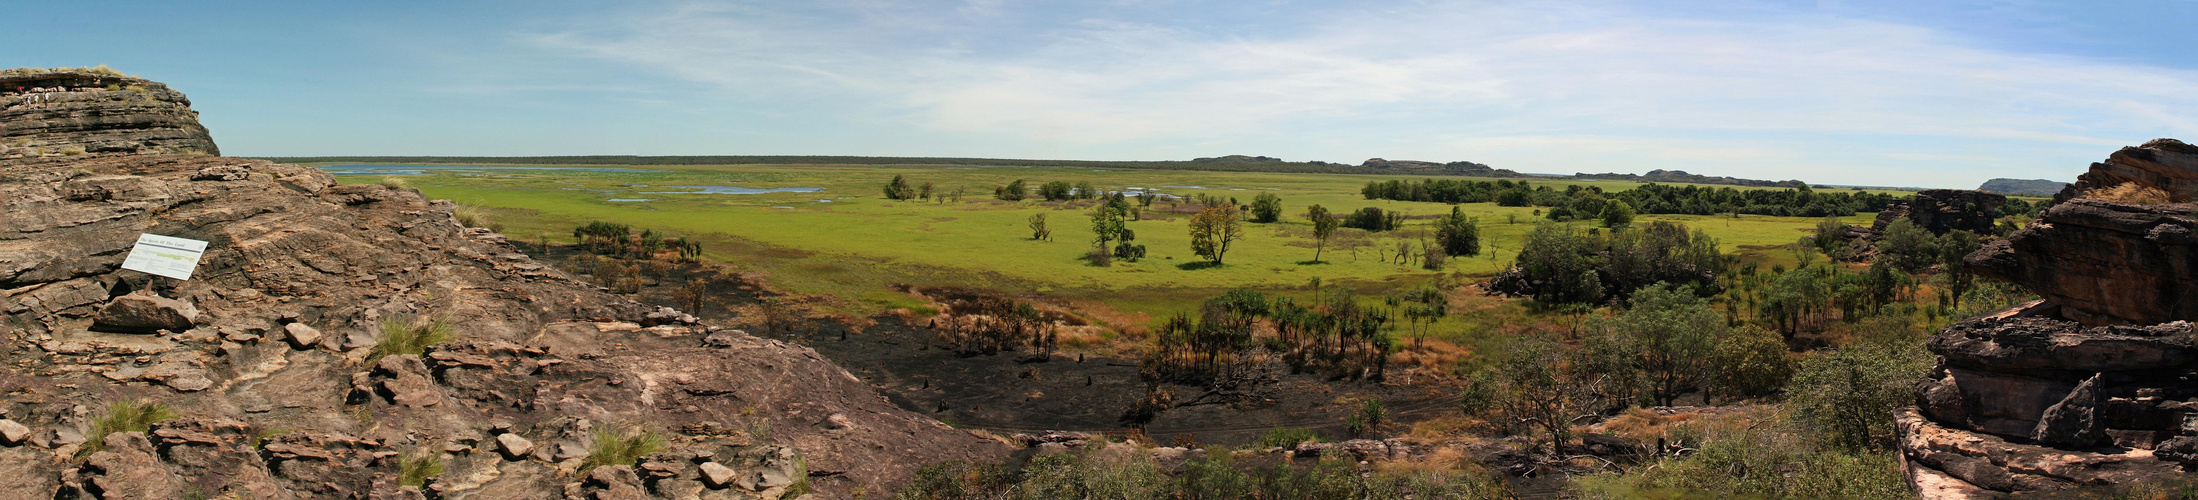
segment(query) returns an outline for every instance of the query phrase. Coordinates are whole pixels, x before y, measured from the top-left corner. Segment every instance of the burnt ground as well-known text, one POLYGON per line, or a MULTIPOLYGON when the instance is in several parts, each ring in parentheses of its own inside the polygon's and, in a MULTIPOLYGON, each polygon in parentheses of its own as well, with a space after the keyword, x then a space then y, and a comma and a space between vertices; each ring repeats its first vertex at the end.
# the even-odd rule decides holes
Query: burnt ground
MULTIPOLYGON (((1135 359, 1098 357, 1066 352, 1040 358, 1014 351, 985 355, 962 355, 936 341, 937 335, 923 325, 910 325, 894 314, 868 318, 876 324, 856 331, 837 318, 809 318, 791 324, 749 327, 751 334, 807 345, 880 391, 895 405, 960 427, 1004 434, 1057 430, 1120 434, 1134 431, 1121 417, 1146 394, 1135 359)), ((1377 435, 1402 434, 1414 422, 1457 412, 1454 388, 1335 380, 1312 374, 1291 375, 1278 368, 1275 381, 1238 398, 1201 397, 1202 388, 1168 385, 1183 404, 1163 412, 1143 426, 1142 433, 1160 443, 1210 443, 1240 445, 1255 441, 1260 433, 1280 427, 1313 429, 1329 439, 1348 439, 1344 421, 1364 397, 1380 397, 1389 420, 1377 435)), ((641 302, 678 308, 719 324, 743 324, 738 311, 779 295, 764 284, 719 272, 714 265, 684 264, 633 298, 641 302), (678 300, 677 283, 704 280, 713 302, 698 310, 678 300)), ((551 247, 559 261, 574 255, 571 247, 551 247)))

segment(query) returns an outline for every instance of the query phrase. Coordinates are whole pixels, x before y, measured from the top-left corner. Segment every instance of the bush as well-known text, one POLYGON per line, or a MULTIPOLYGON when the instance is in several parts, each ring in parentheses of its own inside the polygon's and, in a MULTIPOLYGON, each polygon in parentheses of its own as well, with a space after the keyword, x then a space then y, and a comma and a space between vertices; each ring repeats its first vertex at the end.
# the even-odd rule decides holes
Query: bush
POLYGON ((1709 386, 1711 395, 1729 400, 1770 395, 1787 385, 1796 370, 1795 363, 1780 335, 1757 327, 1749 326, 1734 329, 1712 350, 1710 366, 1714 367, 1710 375, 1709 386))
POLYGON ((1277 427, 1261 434, 1256 441, 1259 446, 1268 448, 1275 447, 1292 447, 1299 444, 1309 442, 1318 442, 1322 440, 1322 436, 1316 431, 1304 428, 1287 428, 1277 427))
POLYGON ((1261 193, 1254 198, 1249 211, 1253 223, 1273 223, 1280 219, 1283 209, 1279 196, 1271 193, 1261 193))
POLYGON ((408 187, 408 182, 405 178, 391 176, 380 179, 378 184, 386 188, 393 189, 399 189, 408 187))
POLYGON ((1854 330, 1868 334, 1837 350, 1815 355, 1803 362, 1787 389, 1794 418, 1811 437, 1828 446, 1849 450, 1883 449, 1893 444, 1894 434, 1891 415, 1894 409, 1914 404, 1913 386, 1928 370, 1935 358, 1923 347, 1924 334, 1904 317, 1878 316, 1863 321, 1854 330))
POLYGON ((1355 437, 1363 437, 1372 434, 1377 431, 1385 419, 1385 409, 1379 399, 1369 398, 1352 414, 1347 417, 1346 422, 1347 431, 1355 437))
POLYGON ((418 355, 423 353, 426 347, 453 340, 451 324, 441 320, 423 321, 416 318, 398 315, 392 315, 382 319, 380 323, 381 332, 368 360, 372 360, 391 355, 418 355))
POLYGON ((1666 458, 1622 475, 1602 474, 1575 478, 1571 488, 1584 499, 1657 498, 1787 498, 1890 499, 1913 498, 1892 451, 1859 453, 1822 449, 1800 439, 1791 430, 1775 423, 1753 427, 1729 423, 1700 431, 1698 444, 1682 441, 1682 445, 1699 447, 1697 452, 1678 458, 1666 458))
POLYGON ((485 211, 477 207, 461 205, 453 209, 452 216, 462 227, 488 227, 490 219, 485 211))
POLYGON ((133 400, 111 403, 106 413, 94 419, 89 432, 85 434, 85 443, 78 453, 82 456, 103 450, 105 437, 113 433, 148 432, 151 425, 178 417, 178 415, 165 405, 155 402, 133 400))
POLYGON ((654 432, 637 429, 632 429, 622 432, 606 428, 598 430, 595 434, 595 441, 579 470, 582 474, 598 466, 621 465, 633 466, 639 458, 663 450, 665 446, 664 440, 654 432))

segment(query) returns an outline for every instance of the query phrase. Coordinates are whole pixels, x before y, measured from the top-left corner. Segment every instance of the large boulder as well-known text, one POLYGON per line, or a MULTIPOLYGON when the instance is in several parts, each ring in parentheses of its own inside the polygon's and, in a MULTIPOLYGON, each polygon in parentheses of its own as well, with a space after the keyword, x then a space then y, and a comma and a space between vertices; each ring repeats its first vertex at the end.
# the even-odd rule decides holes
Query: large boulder
POLYGON ((101 310, 94 323, 95 328, 111 331, 124 332, 182 331, 192 328, 199 316, 199 311, 190 302, 162 297, 148 293, 133 293, 116 298, 101 310))

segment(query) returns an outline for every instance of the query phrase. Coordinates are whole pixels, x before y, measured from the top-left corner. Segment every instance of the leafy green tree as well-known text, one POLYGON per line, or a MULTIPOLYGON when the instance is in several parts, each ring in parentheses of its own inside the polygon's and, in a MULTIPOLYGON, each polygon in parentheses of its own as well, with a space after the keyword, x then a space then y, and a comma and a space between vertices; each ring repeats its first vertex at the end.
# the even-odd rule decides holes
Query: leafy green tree
POLYGON ((918 198, 927 200, 933 198, 935 189, 934 183, 927 181, 919 185, 918 198))
POLYGON ((1790 339, 1821 314, 1831 303, 1833 289, 1825 271, 1816 266, 1781 271, 1763 292, 1758 304, 1759 314, 1770 322, 1784 337, 1790 339))
POLYGON ((1435 324, 1448 314, 1448 297, 1441 289, 1431 286, 1423 286, 1417 289, 1406 292, 1401 296, 1399 302, 1404 309, 1403 313, 1409 325, 1409 332, 1414 339, 1415 344, 1420 343, 1435 324))
POLYGON ((1837 216, 1825 216, 1816 226, 1816 230, 1810 241, 1815 246, 1824 254, 1836 258, 1844 255, 1851 235, 1851 226, 1847 224, 1837 216))
POLYGON ((1404 214, 1397 212, 1388 212, 1376 207, 1365 207, 1348 215, 1341 223, 1342 227, 1348 227, 1377 232, 1392 230, 1401 226, 1404 214))
POLYGON ((1316 204, 1308 207, 1307 220, 1312 225, 1316 243, 1316 254, 1313 262, 1320 262, 1320 256, 1328 240, 1340 225, 1342 221, 1331 216, 1325 207, 1316 204))
POLYGON ((1047 201, 1053 201, 1069 199, 1072 195, 1073 188, 1071 184, 1065 181, 1051 181, 1040 185, 1038 192, 1041 197, 1047 201))
POLYGON ((1718 340, 1728 335, 1725 317, 1709 307, 1689 288, 1658 284, 1641 289, 1632 295, 1630 309, 1600 322, 1601 334, 1616 337, 1605 339, 1624 353, 1623 358, 1632 360, 1630 369, 1638 369, 1647 385, 1647 395, 1657 406, 1670 406, 1680 395, 1699 389, 1710 374, 1712 351, 1718 340))
POLYGON ((1193 253, 1207 259, 1214 265, 1222 265, 1224 256, 1233 242, 1242 236, 1242 229, 1234 205, 1209 206, 1192 216, 1189 225, 1193 253))
POLYGON ((1906 272, 1915 273, 1939 261, 1940 252, 1937 246, 1938 241, 1926 230, 1916 225, 1909 219, 1904 217, 1895 220, 1887 225, 1878 244, 1879 258, 1889 259, 1891 264, 1906 272))
POLYGON ((1480 255, 1481 245, 1477 221, 1466 216, 1459 207, 1454 207, 1450 215, 1436 221, 1436 229, 1437 239, 1446 255, 1470 257, 1480 255))
POLYGON ((1554 222, 1544 222, 1528 233, 1514 267, 1500 274, 1490 285, 1492 290, 1515 296, 1527 296, 1544 305, 1600 303, 1606 294, 1594 263, 1595 242, 1567 225, 1554 222))
POLYGON ((1253 223, 1272 223, 1279 220, 1283 210, 1279 196, 1272 193, 1260 193, 1253 201, 1249 210, 1253 223))
POLYGON ((996 188, 995 198, 1006 201, 1021 201, 1027 196, 1028 190, 1023 179, 1017 179, 1005 185, 996 188))
POLYGON ((1095 199, 1103 194, 1089 181, 1078 181, 1071 192, 1071 196, 1078 199, 1095 199))
POLYGON ((1612 200, 1605 204, 1600 216, 1602 224, 1606 227, 1619 228, 1631 224, 1636 215, 1634 207, 1630 203, 1622 200, 1612 200))
POLYGON ((1733 328, 1712 350, 1710 359, 1711 371, 1708 386, 1711 394, 1729 400, 1770 395, 1782 388, 1788 383, 1796 369, 1796 364, 1780 336, 1775 333, 1752 326, 1733 328))
POLYGON ((1091 215, 1091 225, 1096 245, 1102 248, 1107 248, 1109 242, 1119 239, 1126 228, 1126 212, 1110 204, 1095 207, 1091 215))
POLYGON ((917 193, 910 185, 902 175, 895 175, 889 182, 884 189, 884 194, 888 199, 899 200, 905 200, 915 198, 917 193))
POLYGON ((1894 443, 1894 435, 1891 414, 1897 408, 1915 404, 1914 384, 1929 370, 1935 358, 1923 346, 1924 333, 1903 317, 1879 316, 1868 319, 1855 330, 1867 334, 1839 349, 1814 355, 1803 362, 1786 391, 1794 418, 1819 442, 1848 450, 1885 449, 1894 443))

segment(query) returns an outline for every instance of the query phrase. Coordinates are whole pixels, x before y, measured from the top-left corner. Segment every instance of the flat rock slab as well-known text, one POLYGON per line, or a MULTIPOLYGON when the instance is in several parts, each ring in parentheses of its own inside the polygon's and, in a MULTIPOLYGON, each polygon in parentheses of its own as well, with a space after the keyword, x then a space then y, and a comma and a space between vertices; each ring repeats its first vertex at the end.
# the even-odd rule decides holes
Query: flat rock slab
POLYGON ((94 329, 119 332, 148 333, 162 330, 173 331, 182 331, 190 329, 199 316, 199 310, 189 302, 145 294, 131 294, 116 298, 103 308, 94 321, 94 329))

